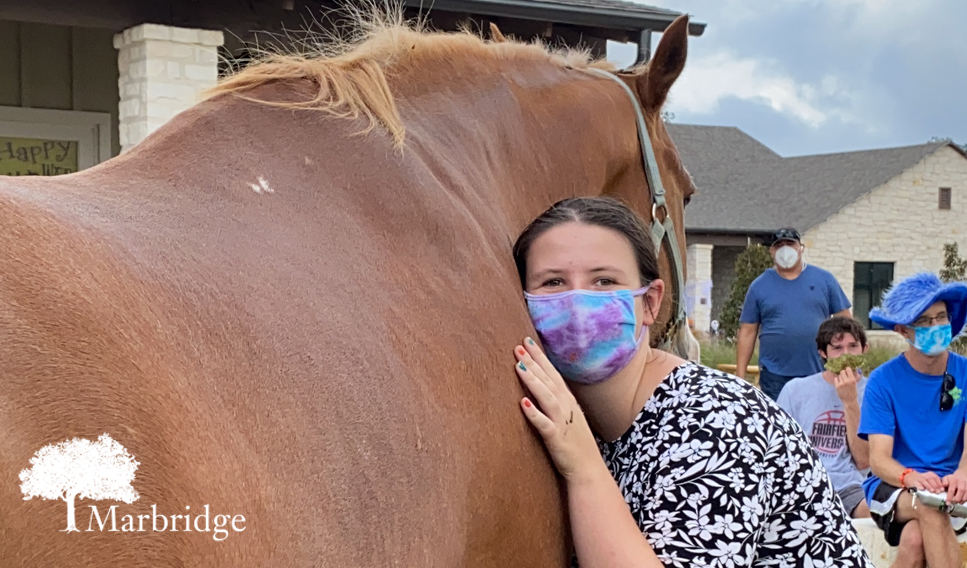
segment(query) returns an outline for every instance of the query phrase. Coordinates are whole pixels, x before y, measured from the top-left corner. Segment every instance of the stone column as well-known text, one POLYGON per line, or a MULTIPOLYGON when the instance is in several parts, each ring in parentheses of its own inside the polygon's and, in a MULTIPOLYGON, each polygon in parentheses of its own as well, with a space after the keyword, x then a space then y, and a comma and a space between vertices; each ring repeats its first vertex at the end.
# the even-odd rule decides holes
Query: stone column
POLYGON ((218 73, 218 47, 224 43, 223 32, 181 28, 152 24, 142 24, 126 30, 114 36, 114 47, 119 50, 118 64, 120 73, 119 136, 122 152, 131 148, 178 113, 194 105, 202 91, 216 84, 218 73))
POLYGON ((688 313, 696 331, 708 334, 711 320, 712 301, 711 297, 712 283, 712 259, 713 245, 703 244, 695 244, 687 246, 687 274, 686 293, 688 313))

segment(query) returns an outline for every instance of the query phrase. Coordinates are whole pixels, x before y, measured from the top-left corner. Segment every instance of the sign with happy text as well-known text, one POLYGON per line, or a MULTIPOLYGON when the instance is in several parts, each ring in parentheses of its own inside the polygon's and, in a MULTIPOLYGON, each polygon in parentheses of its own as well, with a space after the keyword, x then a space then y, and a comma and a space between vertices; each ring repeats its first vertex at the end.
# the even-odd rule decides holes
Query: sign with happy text
POLYGON ((17 176, 35 175, 40 176, 50 176, 77 172, 79 168, 78 163, 78 141, 72 141, 29 138, 21 138, 0 136, 0 175, 17 176))

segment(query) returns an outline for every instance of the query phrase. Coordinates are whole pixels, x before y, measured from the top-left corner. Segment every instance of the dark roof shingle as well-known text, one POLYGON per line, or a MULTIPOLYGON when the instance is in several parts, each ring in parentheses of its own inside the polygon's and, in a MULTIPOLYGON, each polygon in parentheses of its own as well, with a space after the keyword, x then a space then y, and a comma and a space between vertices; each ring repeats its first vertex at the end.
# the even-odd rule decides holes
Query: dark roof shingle
POLYGON ((609 7, 628 12, 652 15, 660 15, 676 17, 682 14, 682 12, 642 4, 628 0, 538 0, 541 2, 551 4, 557 4, 577 6, 582 6, 590 8, 596 8, 609 7))
POLYGON ((686 229, 695 232, 765 233, 783 226, 795 227, 801 231, 806 231, 947 144, 938 142, 905 147, 783 158, 737 128, 670 124, 667 128, 699 190, 686 212, 686 229))
MULTIPOLYGON (((662 31, 683 13, 626 0, 434 0, 430 2, 423 0, 402 0, 405 5, 422 9, 433 9, 453 12, 526 19, 548 22, 617 30, 634 31, 648 30, 662 31)), ((688 28, 691 35, 698 36, 703 34, 706 24, 690 20, 688 28)))

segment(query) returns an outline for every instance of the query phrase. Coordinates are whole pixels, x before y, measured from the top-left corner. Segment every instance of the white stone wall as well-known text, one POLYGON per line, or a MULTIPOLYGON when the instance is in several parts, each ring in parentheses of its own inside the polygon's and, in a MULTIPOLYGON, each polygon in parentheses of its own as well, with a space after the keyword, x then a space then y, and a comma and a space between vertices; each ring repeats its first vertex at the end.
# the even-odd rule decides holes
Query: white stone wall
POLYGON ((943 264, 943 244, 957 241, 962 256, 967 255, 967 160, 953 148, 946 146, 855 201, 803 235, 807 261, 830 271, 837 279, 848 297, 853 301, 854 262, 894 262, 894 279, 900 279, 920 271, 939 271, 943 264), (952 187, 951 210, 939 210, 939 187, 952 187))
POLYGON ((154 24, 143 24, 128 29, 114 37, 114 47, 119 50, 118 62, 120 74, 119 135, 122 151, 128 150, 177 114, 198 102, 200 93, 216 84, 218 71, 218 48, 225 41, 222 32, 172 27, 154 24))
POLYGON ((695 330, 705 333, 708 332, 711 319, 712 299, 712 258, 713 246, 706 244, 694 244, 687 246, 687 271, 686 296, 688 316, 692 321, 695 330))

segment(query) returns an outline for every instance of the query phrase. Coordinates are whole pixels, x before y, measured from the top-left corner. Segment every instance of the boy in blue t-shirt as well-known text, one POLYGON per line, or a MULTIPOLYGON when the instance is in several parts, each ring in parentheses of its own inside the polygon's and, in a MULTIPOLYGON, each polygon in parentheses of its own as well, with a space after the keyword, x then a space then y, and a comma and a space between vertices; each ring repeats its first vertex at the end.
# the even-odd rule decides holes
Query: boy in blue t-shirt
POLYGON ((913 347, 875 370, 869 377, 861 410, 859 437, 869 439, 871 474, 863 484, 871 515, 892 547, 903 541, 922 545, 901 547, 894 566, 922 566, 923 558, 931 568, 960 568, 961 559, 955 532, 964 531, 967 519, 949 517, 946 513, 915 503, 909 491, 924 490, 935 493, 946 493, 947 503, 967 503, 967 456, 964 451, 964 434, 967 412, 967 358, 947 351, 953 337, 963 331, 967 317, 967 283, 943 284, 935 274, 921 273, 895 284, 883 297, 882 305, 869 313, 873 321, 902 335, 913 347))

